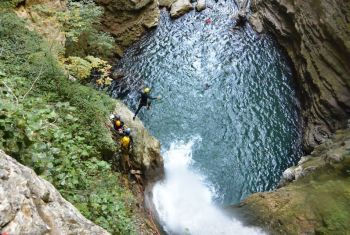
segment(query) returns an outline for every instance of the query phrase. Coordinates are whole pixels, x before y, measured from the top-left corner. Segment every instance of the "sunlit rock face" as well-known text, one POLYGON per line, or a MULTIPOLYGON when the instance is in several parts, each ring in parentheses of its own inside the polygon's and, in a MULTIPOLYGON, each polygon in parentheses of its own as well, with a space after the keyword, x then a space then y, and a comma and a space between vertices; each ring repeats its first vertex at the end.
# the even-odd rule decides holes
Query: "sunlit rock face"
POLYGON ((39 235, 44 234, 98 234, 105 235, 109 233, 85 218, 81 214, 75 207, 63 198, 53 185, 37 176, 34 171, 29 168, 22 165, 12 158, 0 150, 0 232, 10 234, 35 234, 39 235))

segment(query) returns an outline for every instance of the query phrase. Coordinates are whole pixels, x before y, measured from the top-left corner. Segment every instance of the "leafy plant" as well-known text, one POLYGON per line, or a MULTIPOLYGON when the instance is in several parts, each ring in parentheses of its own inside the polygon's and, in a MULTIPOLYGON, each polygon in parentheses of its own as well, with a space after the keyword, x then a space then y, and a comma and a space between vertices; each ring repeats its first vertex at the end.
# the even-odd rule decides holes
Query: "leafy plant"
POLYGON ((101 17, 103 14, 103 8, 98 6, 92 1, 81 2, 70 2, 68 11, 58 13, 58 19, 61 23, 66 34, 66 52, 67 56, 77 56, 84 57, 88 55, 100 56, 105 57, 111 55, 111 51, 114 46, 114 39, 107 33, 99 31, 101 17))
MULTIPOLYGON (((117 150, 114 142, 108 129, 105 124, 106 118, 114 107, 114 101, 106 95, 99 93, 93 89, 68 80, 55 55, 52 54, 51 45, 47 44, 41 37, 34 32, 27 29, 24 22, 13 13, 0 14, 0 148, 24 164, 31 167, 39 174, 54 184, 64 197, 78 207, 85 216, 114 234, 132 234, 134 229, 131 209, 133 201, 131 194, 119 184, 119 174, 111 170, 111 164, 103 159, 111 159, 117 150)), ((99 64, 99 60, 89 58, 88 63, 94 65, 99 64)))

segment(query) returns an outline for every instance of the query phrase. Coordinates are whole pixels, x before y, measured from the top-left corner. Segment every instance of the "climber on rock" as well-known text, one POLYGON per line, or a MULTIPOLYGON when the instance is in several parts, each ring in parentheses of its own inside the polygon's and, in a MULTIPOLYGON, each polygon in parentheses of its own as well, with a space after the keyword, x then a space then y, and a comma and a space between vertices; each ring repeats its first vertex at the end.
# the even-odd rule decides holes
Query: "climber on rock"
POLYGON ((134 121, 136 117, 139 112, 143 106, 147 106, 147 109, 150 109, 151 101, 149 100, 161 99, 161 97, 159 96, 155 97, 151 97, 150 94, 151 89, 147 87, 141 92, 141 96, 140 98, 138 107, 133 118, 134 121))
POLYGON ((119 134, 122 134, 124 130, 125 126, 124 128, 124 123, 121 119, 119 115, 112 114, 110 117, 112 121, 114 130, 119 134))
POLYGON ((130 128, 126 128, 124 132, 124 136, 120 139, 121 160, 121 165, 123 169, 124 172, 126 172, 131 168, 130 157, 130 153, 132 149, 132 147, 133 141, 131 136, 131 132, 130 128))

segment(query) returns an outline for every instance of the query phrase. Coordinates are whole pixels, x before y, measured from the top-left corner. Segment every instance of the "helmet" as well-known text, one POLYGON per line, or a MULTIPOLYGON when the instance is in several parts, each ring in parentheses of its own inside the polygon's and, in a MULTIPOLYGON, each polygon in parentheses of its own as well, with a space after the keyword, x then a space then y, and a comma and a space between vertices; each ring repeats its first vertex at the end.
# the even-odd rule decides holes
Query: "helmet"
POLYGON ((118 120, 120 120, 121 119, 119 115, 114 115, 114 118, 118 120))
POLYGON ((125 129, 124 133, 127 135, 130 135, 131 131, 131 130, 132 129, 129 128, 125 129))
POLYGON ((130 137, 126 136, 124 136, 121 140, 121 146, 124 148, 128 148, 131 140, 130 141, 130 137))
POLYGON ((149 93, 151 89, 149 87, 145 87, 147 88, 144 88, 144 93, 149 93))
POLYGON ((121 121, 119 120, 116 121, 116 126, 119 127, 121 126, 121 121))

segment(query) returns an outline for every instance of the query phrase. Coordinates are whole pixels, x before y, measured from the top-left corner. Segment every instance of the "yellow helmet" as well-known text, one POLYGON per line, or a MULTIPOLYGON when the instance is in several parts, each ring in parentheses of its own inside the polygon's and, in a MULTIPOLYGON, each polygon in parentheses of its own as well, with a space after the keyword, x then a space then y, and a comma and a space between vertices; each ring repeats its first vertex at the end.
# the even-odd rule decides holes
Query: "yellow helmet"
POLYGON ((119 120, 116 121, 116 126, 119 127, 121 126, 121 121, 119 120))
POLYGON ((150 92, 150 88, 148 87, 147 86, 144 90, 144 93, 149 93, 150 92))
POLYGON ((128 148, 130 143, 130 137, 128 136, 124 136, 123 138, 122 136, 121 142, 121 146, 124 148, 128 148))

